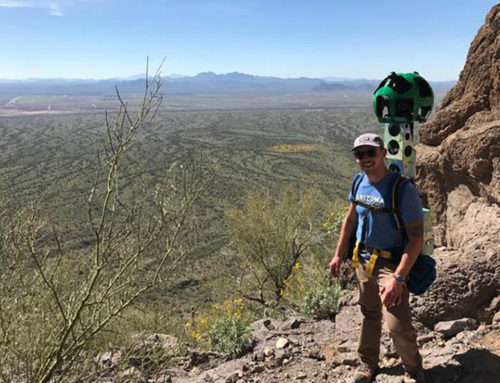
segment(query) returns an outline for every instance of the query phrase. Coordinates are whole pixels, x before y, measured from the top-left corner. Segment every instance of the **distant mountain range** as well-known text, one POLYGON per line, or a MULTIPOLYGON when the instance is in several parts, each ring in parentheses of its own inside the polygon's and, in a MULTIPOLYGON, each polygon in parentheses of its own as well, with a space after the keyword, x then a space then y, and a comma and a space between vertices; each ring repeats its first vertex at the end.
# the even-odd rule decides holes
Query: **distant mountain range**
MULTIPOLYGON (((204 72, 194 76, 187 76, 175 75, 163 77, 163 92, 169 94, 182 94, 186 95, 207 94, 268 94, 365 91, 373 91, 381 80, 351 79, 337 77, 319 78, 287 78, 256 76, 237 72, 222 74, 216 74, 212 72, 204 72)), ((43 94, 77 96, 100 96, 114 94, 115 85, 122 94, 135 94, 143 92, 144 86, 144 75, 137 75, 126 78, 97 80, 93 79, 62 79, 58 78, 50 79, 0 80, 0 94, 12 96, 14 95, 43 94)), ((437 96, 443 94, 452 87, 455 81, 447 81, 443 82, 430 82, 437 96)))

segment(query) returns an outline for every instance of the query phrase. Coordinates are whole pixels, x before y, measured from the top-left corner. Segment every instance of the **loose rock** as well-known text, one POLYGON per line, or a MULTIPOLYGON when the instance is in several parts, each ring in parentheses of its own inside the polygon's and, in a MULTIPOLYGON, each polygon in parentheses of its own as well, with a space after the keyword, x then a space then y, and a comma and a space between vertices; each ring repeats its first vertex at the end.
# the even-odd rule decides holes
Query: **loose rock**
POLYGON ((288 339, 282 337, 278 339, 276 343, 276 348, 278 349, 282 349, 288 346, 289 344, 289 343, 288 339))
POLYGON ((435 325, 434 330, 442 333, 445 337, 449 338, 454 336, 459 333, 465 330, 471 330, 477 328, 477 323, 474 319, 468 318, 464 318, 457 320, 440 322, 435 325))

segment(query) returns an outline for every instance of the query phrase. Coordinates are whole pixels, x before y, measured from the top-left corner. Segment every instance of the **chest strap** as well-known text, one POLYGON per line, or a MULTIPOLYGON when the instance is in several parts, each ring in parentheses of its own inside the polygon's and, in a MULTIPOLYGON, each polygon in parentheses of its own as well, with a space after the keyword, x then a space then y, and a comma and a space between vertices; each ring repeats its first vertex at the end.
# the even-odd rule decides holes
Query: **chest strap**
POLYGON ((390 213, 394 213, 394 209, 383 206, 373 205, 368 204, 364 202, 354 199, 352 202, 357 205, 361 206, 375 213, 380 213, 385 212, 390 213))

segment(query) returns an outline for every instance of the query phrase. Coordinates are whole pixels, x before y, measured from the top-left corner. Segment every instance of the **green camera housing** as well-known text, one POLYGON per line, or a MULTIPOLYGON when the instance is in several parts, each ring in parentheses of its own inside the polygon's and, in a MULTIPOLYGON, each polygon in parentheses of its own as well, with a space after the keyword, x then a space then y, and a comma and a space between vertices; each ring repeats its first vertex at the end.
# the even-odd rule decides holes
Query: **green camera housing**
POLYGON ((375 91, 372 99, 374 111, 380 123, 394 123, 398 124, 411 123, 415 121, 420 122, 425 122, 431 113, 434 101, 434 94, 432 88, 426 80, 416 72, 408 73, 397 73, 393 72, 383 80, 375 91))

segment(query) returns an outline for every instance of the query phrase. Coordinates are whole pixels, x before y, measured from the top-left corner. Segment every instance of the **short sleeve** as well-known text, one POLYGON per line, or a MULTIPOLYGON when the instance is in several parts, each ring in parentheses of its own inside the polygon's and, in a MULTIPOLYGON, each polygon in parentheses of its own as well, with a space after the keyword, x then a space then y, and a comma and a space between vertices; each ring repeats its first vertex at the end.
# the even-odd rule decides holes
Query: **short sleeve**
POLYGON ((399 208, 403 222, 409 222, 421 219, 423 219, 423 216, 421 199, 416 188, 412 182, 403 182, 398 193, 399 203, 399 208))

